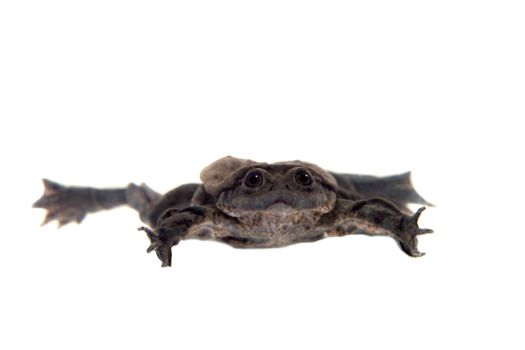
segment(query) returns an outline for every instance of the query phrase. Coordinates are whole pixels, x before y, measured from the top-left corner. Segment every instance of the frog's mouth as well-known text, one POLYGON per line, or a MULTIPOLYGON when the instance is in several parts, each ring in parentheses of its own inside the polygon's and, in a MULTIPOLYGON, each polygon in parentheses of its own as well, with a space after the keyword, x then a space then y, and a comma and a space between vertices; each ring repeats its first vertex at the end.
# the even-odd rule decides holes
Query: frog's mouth
POLYGON ((266 207, 266 210, 288 210, 293 209, 293 206, 287 201, 282 199, 278 199, 273 201, 266 207))

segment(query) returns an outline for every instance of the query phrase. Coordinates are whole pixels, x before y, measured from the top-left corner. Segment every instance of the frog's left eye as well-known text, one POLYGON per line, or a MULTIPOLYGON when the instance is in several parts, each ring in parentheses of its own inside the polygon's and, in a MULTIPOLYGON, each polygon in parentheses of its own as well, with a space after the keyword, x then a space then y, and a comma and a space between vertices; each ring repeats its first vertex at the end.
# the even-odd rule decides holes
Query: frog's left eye
POLYGON ((313 179, 309 172, 303 169, 300 169, 295 173, 294 178, 295 182, 300 185, 304 186, 308 186, 312 184, 313 183, 313 179))

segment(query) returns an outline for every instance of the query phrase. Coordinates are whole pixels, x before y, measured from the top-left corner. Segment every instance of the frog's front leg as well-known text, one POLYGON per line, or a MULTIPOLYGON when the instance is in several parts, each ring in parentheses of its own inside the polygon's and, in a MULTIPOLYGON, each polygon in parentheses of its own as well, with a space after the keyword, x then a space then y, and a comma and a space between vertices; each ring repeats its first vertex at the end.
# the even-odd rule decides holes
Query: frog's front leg
POLYGON ((187 238, 194 228, 208 220, 213 220, 213 210, 206 207, 190 207, 182 210, 174 209, 168 209, 160 216, 154 229, 146 227, 140 227, 139 230, 145 231, 151 243, 147 250, 148 253, 155 251, 162 263, 162 267, 171 266, 172 251, 172 247, 178 244, 183 239, 187 238))
POLYGON ((425 255, 419 251, 417 245, 417 236, 423 234, 432 233, 433 231, 429 229, 420 229, 417 222, 425 207, 421 207, 417 212, 412 215, 406 215, 393 204, 380 198, 373 198, 371 199, 357 201, 345 200, 338 200, 335 209, 330 213, 321 218, 319 224, 327 227, 328 234, 337 235, 344 235, 358 233, 362 233, 370 235, 386 235, 395 239, 403 251, 408 255, 414 257, 425 255))

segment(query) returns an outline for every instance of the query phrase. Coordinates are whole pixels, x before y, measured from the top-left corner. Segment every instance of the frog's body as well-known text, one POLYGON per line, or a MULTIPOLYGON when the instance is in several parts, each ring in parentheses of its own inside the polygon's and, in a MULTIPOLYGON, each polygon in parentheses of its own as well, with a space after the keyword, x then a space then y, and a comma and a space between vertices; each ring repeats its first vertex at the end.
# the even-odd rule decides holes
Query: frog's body
POLYGON ((389 235, 397 241, 404 252, 411 256, 422 256, 417 247, 417 235, 432 231, 418 228, 417 220, 424 207, 411 216, 407 203, 429 204, 415 192, 410 182, 410 173, 387 177, 378 177, 359 175, 330 173, 313 164, 297 161, 268 164, 230 157, 225 157, 215 162, 201 172, 202 184, 187 184, 178 187, 162 196, 144 185, 139 186, 132 184, 120 189, 97 189, 86 187, 66 187, 44 179, 45 193, 33 206, 49 210, 44 223, 57 219, 60 225, 75 221, 80 223, 87 213, 122 205, 128 205, 138 211, 143 222, 153 228, 142 227, 152 242, 147 251, 156 251, 164 266, 171 265, 171 247, 184 239, 203 239, 220 241, 239 248, 261 248, 278 247, 303 242, 312 242, 328 236, 338 236, 354 233, 363 233, 373 235, 389 235))

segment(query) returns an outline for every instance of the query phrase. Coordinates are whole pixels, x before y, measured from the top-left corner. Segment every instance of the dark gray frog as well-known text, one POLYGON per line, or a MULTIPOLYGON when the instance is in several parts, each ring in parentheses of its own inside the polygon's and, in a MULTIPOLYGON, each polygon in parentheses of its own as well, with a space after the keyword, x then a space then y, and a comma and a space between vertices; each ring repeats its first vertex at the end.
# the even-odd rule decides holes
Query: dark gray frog
POLYGON ((353 234, 384 235, 392 237, 406 254, 413 257, 423 256, 417 246, 417 236, 433 230, 419 228, 417 221, 425 206, 412 214, 406 204, 415 203, 430 205, 412 187, 409 173, 385 177, 334 173, 326 171, 314 164, 300 161, 292 161, 269 164, 231 157, 223 157, 201 171, 202 184, 184 184, 163 195, 152 190, 144 184, 140 185, 130 184, 126 188, 108 189, 99 189, 88 187, 67 187, 48 180, 44 180, 45 191, 42 197, 34 203, 34 207, 47 209, 47 213, 44 224, 56 219, 60 226, 74 221, 80 223, 88 213, 109 209, 122 205, 127 205, 139 212, 141 220, 147 225, 138 229, 145 231, 151 243, 147 251, 155 251, 164 266, 171 266, 172 248, 184 239, 214 240, 225 243, 237 248, 262 248, 279 247, 302 242, 312 242, 326 237, 353 234))

